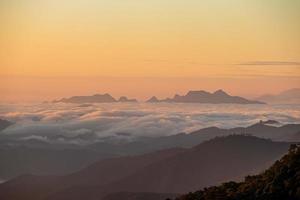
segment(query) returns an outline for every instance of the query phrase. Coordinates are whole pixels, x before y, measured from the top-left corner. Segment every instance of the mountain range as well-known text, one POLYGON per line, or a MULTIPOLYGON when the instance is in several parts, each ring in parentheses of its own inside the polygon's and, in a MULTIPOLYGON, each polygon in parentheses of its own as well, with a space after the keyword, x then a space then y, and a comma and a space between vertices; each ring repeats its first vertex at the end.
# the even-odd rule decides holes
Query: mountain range
POLYGON ((216 127, 211 127, 205 128, 189 133, 179 133, 174 135, 157 137, 144 137, 138 138, 134 141, 131 142, 114 144, 115 143, 96 142, 88 147, 92 149, 100 152, 113 153, 122 152, 123 155, 132 155, 141 154, 163 149, 176 147, 189 148, 194 146, 200 143, 218 136, 225 136, 233 134, 244 134, 251 135, 262 138, 271 139, 275 141, 286 141, 291 142, 300 141, 300 124, 290 124, 273 126, 275 125, 272 123, 280 123, 272 120, 266 121, 261 121, 247 127, 238 127, 227 129, 220 128, 216 127))
MULTIPOLYGON (((201 90, 199 91, 190 91, 185 95, 181 96, 176 94, 173 98, 169 98, 160 100, 154 96, 145 102, 152 103, 164 102, 173 103, 204 103, 219 104, 223 103, 240 104, 265 104, 260 101, 250 100, 237 96, 232 96, 228 94, 222 90, 218 90, 213 93, 206 92, 206 91, 201 90)), ((65 98, 58 100, 52 101, 55 103, 59 102, 68 103, 104 103, 127 102, 137 102, 137 99, 129 99, 124 96, 121 97, 117 100, 109 94, 97 94, 90 96, 74 96, 69 98, 65 98)))
POLYGON ((105 94, 97 94, 90 96, 75 96, 68 98, 64 98, 60 100, 56 100, 52 102, 56 103, 60 102, 67 103, 107 103, 124 102, 137 102, 137 100, 135 99, 128 99, 127 97, 123 96, 118 99, 120 100, 117 100, 109 94, 107 93, 105 94))
POLYGON ((232 96, 228 94, 222 90, 218 90, 212 93, 207 92, 202 90, 198 91, 190 91, 185 95, 181 96, 177 94, 172 98, 168 98, 160 100, 158 99, 154 96, 150 98, 147 102, 152 103, 164 102, 185 103, 208 103, 217 104, 224 103, 245 104, 264 104, 263 102, 259 101, 245 99, 245 98, 237 96, 232 96))
POLYGON ((224 182, 230 180, 235 180, 239 181, 244 176, 257 173, 270 166, 272 162, 281 157, 288 149, 289 143, 281 142, 273 142, 270 140, 257 138, 253 136, 237 135, 232 135, 224 137, 219 137, 202 143, 192 148, 174 148, 137 156, 130 156, 108 159, 97 162, 75 173, 63 176, 44 176, 24 175, 6 182, 0 185, 0 199, 5 200, 17 200, 21 199, 40 200, 75 200, 79 199, 96 200, 107 199, 111 198, 115 195, 119 196, 120 192, 124 192, 134 193, 138 195, 149 193, 155 196, 160 196, 167 193, 177 194, 191 191, 224 182))
POLYGON ((284 141, 291 142, 300 141, 300 124, 291 124, 281 125, 279 122, 272 120, 262 121, 247 127, 239 127, 228 129, 223 129, 216 127, 211 127, 205 128, 189 133, 181 133, 169 136, 153 137, 143 137, 137 138, 133 141, 121 142, 105 141, 97 142, 87 145, 79 145, 67 143, 54 143, 33 139, 25 140, 14 138, 14 135, 0 135, 0 179, 7 180, 26 173, 40 175, 50 175, 52 174, 61 175, 77 171, 98 160, 115 157, 124 156, 133 156, 171 148, 190 148, 215 137, 226 136, 234 134, 245 134, 278 141, 284 141))
POLYGON ((295 88, 293 89, 287 90, 282 92, 278 94, 273 95, 269 94, 261 96, 256 99, 259 101, 263 101, 268 103, 279 104, 299 104, 300 102, 300 88, 295 88))

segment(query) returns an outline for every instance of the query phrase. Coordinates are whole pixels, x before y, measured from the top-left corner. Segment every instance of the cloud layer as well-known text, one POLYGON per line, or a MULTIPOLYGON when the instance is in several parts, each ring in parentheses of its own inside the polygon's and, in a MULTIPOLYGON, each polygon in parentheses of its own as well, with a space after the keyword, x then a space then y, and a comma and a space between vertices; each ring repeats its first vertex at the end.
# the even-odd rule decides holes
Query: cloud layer
POLYGON ((257 122, 259 120, 273 119, 285 123, 300 123, 300 106, 250 105, 218 105, 184 104, 127 104, 116 103, 112 104, 92 104, 88 106, 84 106, 71 104, 47 104, 15 105, 0 105, 0 118, 6 119, 15 122, 15 124, 2 132, 2 137, 6 137, 24 140, 34 139, 42 141, 54 142, 87 143, 92 143, 97 141, 121 139, 126 140, 132 140, 138 137, 145 137, 162 136, 176 134, 182 132, 191 132, 206 127, 215 126, 223 128, 229 128, 239 126, 247 126, 257 122))
POLYGON ((237 65, 253 66, 300 66, 300 62, 290 61, 251 61, 249 62, 240 63, 237 65))

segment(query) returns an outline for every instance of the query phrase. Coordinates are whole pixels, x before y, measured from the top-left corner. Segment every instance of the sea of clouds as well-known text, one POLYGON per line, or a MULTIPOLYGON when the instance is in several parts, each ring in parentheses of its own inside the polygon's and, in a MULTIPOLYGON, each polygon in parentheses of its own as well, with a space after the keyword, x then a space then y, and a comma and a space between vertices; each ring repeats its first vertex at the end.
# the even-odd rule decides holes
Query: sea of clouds
POLYGON ((114 140, 118 139, 127 140, 133 140, 140 137, 153 137, 170 135, 183 132, 188 133, 203 128, 213 126, 224 128, 230 128, 240 126, 248 126, 258 122, 260 120, 266 120, 270 119, 279 121, 283 124, 290 123, 300 123, 300 105, 246 105, 224 104, 217 105, 207 104, 181 104, 163 103, 155 104, 137 103, 83 104, 46 103, 42 104, 5 104, 0 105, 0 118, 14 122, 15 124, 8 128, 2 131, 0 139, 4 137, 14 138, 20 140, 34 139, 49 142, 68 142, 85 144, 103 140, 114 140))

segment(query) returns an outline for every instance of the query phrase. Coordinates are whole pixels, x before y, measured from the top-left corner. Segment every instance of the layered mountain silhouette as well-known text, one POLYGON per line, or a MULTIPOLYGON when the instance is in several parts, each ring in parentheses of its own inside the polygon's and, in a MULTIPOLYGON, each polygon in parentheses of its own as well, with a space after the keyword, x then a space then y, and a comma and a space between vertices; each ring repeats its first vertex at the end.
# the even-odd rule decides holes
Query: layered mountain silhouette
POLYGON ((75 96, 68 98, 62 98, 64 99, 54 101, 55 103, 59 102, 68 103, 106 103, 123 102, 137 102, 137 100, 135 99, 128 99, 127 97, 123 96, 118 99, 120 100, 117 100, 109 94, 107 93, 105 94, 97 94, 90 96, 75 96))
POLYGON ((218 90, 213 93, 206 92, 206 91, 201 90, 199 91, 190 91, 185 95, 181 96, 176 94, 173 98, 169 98, 160 100, 155 97, 155 96, 151 98, 146 102, 152 103, 163 102, 186 103, 204 103, 219 104, 223 103, 244 104, 264 104, 263 102, 259 101, 250 100, 237 96, 232 96, 228 94, 222 90, 218 90))
MULTIPOLYGON (((232 96, 228 94, 222 90, 218 90, 213 93, 206 92, 206 91, 201 90, 199 91, 190 91, 185 95, 181 96, 176 94, 173 98, 167 98, 161 100, 154 96, 145 102, 152 103, 164 102, 175 103, 202 103, 219 104, 223 103, 242 104, 265 104, 261 101, 250 100, 237 96, 232 96)), ((52 101, 55 103, 59 102, 70 103, 103 103, 126 102, 137 102, 137 99, 129 99, 124 96, 121 97, 117 100, 109 94, 107 93, 105 94, 97 94, 90 96, 74 96, 69 98, 65 98, 58 100, 52 101)))
POLYGON ((300 102, 300 88, 296 88, 288 90, 287 90, 275 95, 273 95, 269 94, 261 96, 256 99, 259 101, 263 101, 268 103, 281 104, 299 104, 300 102))
POLYGON ((176 198, 176 200, 214 200, 218 199, 235 200, 241 200, 239 199, 248 200, 300 200, 300 175, 299 177, 300 170, 300 145, 292 145, 289 150, 288 154, 286 155, 278 161, 277 161, 268 169, 264 172, 258 175, 252 176, 247 176, 243 182, 226 182, 219 186, 211 187, 176 198))
MULTIPOLYGON (((287 141, 291 142, 300 141, 300 124, 277 125, 280 123, 271 119, 266 121, 262 121, 247 127, 240 127, 228 129, 223 129, 215 127, 204 128, 190 133, 181 133, 174 135, 158 137, 142 137, 130 142, 118 142, 108 141, 96 142, 86 146, 64 143, 59 144, 51 142, 51 137, 49 142, 33 139, 27 140, 23 140, 12 138, 6 135, 0 135, 0 179, 10 179, 25 173, 44 175, 49 175, 54 174, 61 175, 73 172, 79 170, 95 161, 106 158, 110 158, 118 156, 128 156, 139 155, 169 148, 190 148, 196 146, 202 142, 218 136, 226 136, 234 134, 246 134, 264 138, 270 138, 277 141, 287 141)), ((68 139, 63 137, 64 141, 68 139)))
POLYGON ((13 123, 7 120, 1 119, 0 120, 0 131, 1 131, 12 125, 13 125, 13 123))
POLYGON ((135 141, 127 143, 115 144, 108 144, 103 142, 95 143, 88 147, 92 149, 101 152, 109 152, 114 153, 121 152, 125 155, 131 155, 140 154, 162 149, 178 147, 189 148, 194 146, 206 140, 208 140, 218 136, 224 136, 234 134, 246 134, 277 141, 284 141, 295 142, 300 132, 300 124, 293 124, 279 125, 273 120, 269 120, 265 121, 262 121, 247 127, 239 127, 227 129, 224 129, 216 127, 211 127, 205 128, 189 133, 181 133, 173 135, 168 136, 156 137, 146 138, 148 137, 139 138, 135 141), (276 123, 276 126, 273 124, 276 123))
POLYGON ((251 136, 239 135, 232 135, 225 137, 219 137, 206 142, 189 149, 171 149, 138 156, 122 157, 100 161, 76 173, 64 176, 41 176, 25 175, 9 181, 0 185, 0 199, 5 200, 17 200, 21 199, 40 200, 64 200, 73 199, 71 200, 84 199, 88 200, 97 199, 108 199, 123 192, 132 193, 144 194, 149 193, 159 195, 170 193, 175 194, 187 192, 224 182, 230 180, 241 180, 242 177, 247 175, 257 173, 270 166, 272 162, 279 158, 287 151, 289 144, 282 142, 276 142, 251 136))

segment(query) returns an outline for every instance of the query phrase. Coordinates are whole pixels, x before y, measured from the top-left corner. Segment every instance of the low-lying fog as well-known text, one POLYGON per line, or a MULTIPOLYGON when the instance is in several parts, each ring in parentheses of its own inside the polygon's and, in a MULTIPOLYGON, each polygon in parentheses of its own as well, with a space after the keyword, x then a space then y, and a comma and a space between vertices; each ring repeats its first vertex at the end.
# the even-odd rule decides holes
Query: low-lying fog
POLYGON ((205 127, 216 126, 222 128, 228 128, 240 126, 247 126, 262 120, 272 119, 284 123, 300 123, 300 105, 250 105, 220 104, 216 105, 210 104, 178 104, 166 103, 152 104, 142 103, 80 104, 82 105, 58 103, 55 104, 49 103, 43 104, 4 104, 0 105, 0 118, 16 123, 1 132, 2 137, 7 136, 22 140, 34 139, 55 142, 89 143, 110 138, 133 139, 137 137, 146 136, 148 137, 170 135, 182 132, 188 133, 205 127))

